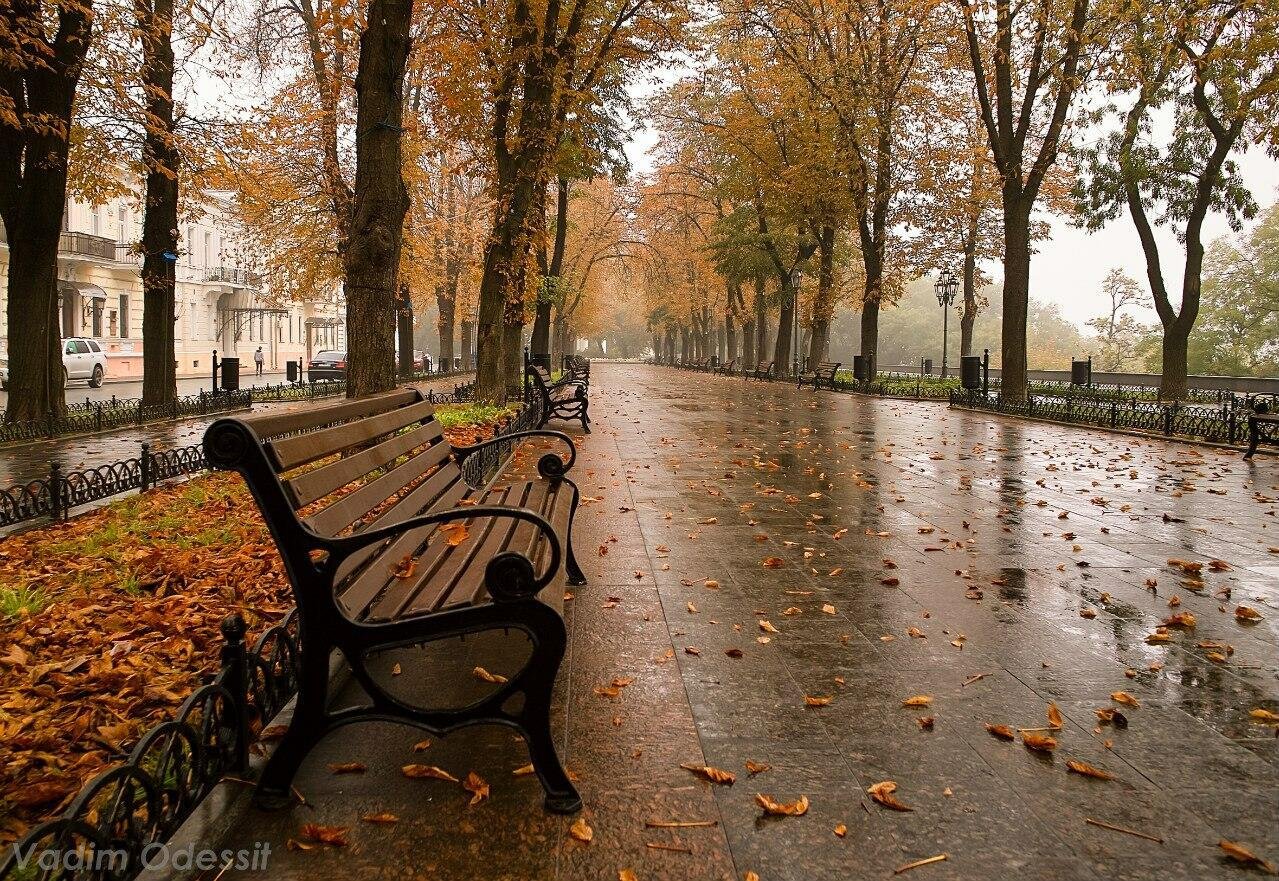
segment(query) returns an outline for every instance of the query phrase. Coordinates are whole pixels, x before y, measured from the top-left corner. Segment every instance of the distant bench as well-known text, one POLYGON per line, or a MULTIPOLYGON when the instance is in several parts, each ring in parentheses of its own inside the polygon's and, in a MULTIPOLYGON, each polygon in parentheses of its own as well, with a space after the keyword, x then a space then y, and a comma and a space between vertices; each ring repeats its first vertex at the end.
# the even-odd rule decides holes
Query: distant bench
POLYGON ((525 374, 541 404, 541 417, 538 428, 544 427, 551 418, 556 418, 580 421, 585 432, 590 433, 588 381, 574 378, 571 372, 557 381, 553 380, 548 370, 539 364, 530 363, 526 366, 525 374))
POLYGON ((744 369, 743 376, 747 378, 754 378, 758 380, 767 380, 771 379, 774 373, 775 361, 760 361, 754 369, 749 371, 744 369))
POLYGON ((579 500, 578 488, 566 475, 577 455, 569 436, 544 430, 519 432, 466 447, 451 447, 421 391, 405 389, 327 406, 286 413, 216 420, 204 434, 204 452, 213 467, 237 471, 247 482, 284 562, 297 604, 301 638, 298 691, 291 723, 262 771, 255 798, 262 807, 283 807, 292 801, 291 783, 304 758, 327 733, 348 723, 384 719, 408 723, 439 736, 472 724, 492 723, 510 726, 522 734, 551 811, 570 814, 582 803, 558 759, 550 726, 552 689, 565 652, 564 583, 586 583, 572 549, 572 527, 579 500), (455 710, 410 705, 377 680, 371 663, 380 651, 506 627, 524 631, 533 647, 525 667, 476 703, 455 710), (492 489, 469 486, 460 467, 465 458, 489 445, 530 436, 550 436, 565 445, 569 460, 548 452, 537 462, 540 479, 492 489), (370 700, 368 705, 331 710, 327 702, 330 655, 339 649, 370 700))
POLYGON ((816 391, 823 383, 831 390, 835 390, 835 380, 836 374, 842 362, 821 362, 811 370, 801 373, 798 379, 797 387, 801 387, 806 383, 810 383, 816 391))
POLYGON ((1249 446, 1243 458, 1250 459, 1254 455, 1260 443, 1279 444, 1279 414, 1270 413, 1268 403, 1259 400, 1254 406, 1253 412, 1249 416, 1248 422, 1249 428, 1249 446))

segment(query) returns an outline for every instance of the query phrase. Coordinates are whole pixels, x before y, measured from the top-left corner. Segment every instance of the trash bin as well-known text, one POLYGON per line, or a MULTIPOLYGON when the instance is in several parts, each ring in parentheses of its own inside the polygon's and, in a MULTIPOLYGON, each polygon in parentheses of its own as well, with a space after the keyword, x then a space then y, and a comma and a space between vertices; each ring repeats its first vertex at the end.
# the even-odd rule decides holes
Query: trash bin
POLYGON ((961 383, 963 388, 970 391, 979 390, 982 386, 982 379, 981 374, 982 360, 980 356, 963 356, 961 360, 961 383))
POLYGON ((869 360, 866 356, 860 355, 854 355, 853 362, 853 371, 855 380, 859 382, 864 382, 868 381, 869 371, 869 360))
POLYGON ((454 357, 453 362, 453 369, 461 371, 462 367, 462 357, 454 357))
POLYGON ((221 371, 221 387, 223 391, 237 391, 240 387, 240 359, 236 357, 224 357, 220 359, 221 371))
POLYGON ((926 375, 931 376, 933 371, 933 359, 929 358, 923 358, 923 374, 926 375))
POLYGON ((1091 385, 1091 358, 1085 361, 1076 360, 1072 359, 1071 366, 1071 384, 1089 386, 1091 385))
POLYGON ((288 382, 293 383, 299 382, 300 372, 300 361, 288 360, 286 363, 286 377, 288 382))

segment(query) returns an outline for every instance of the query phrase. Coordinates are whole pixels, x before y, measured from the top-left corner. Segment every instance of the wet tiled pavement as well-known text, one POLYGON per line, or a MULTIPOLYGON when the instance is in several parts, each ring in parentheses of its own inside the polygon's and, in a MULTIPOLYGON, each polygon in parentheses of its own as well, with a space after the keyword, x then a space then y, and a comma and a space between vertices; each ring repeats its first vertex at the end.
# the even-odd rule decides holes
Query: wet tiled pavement
MULTIPOLYGON (((949 411, 942 406, 817 393, 657 368, 595 364, 591 381, 595 434, 582 439, 577 478, 585 498, 575 539, 590 582, 566 603, 571 635, 556 721, 567 765, 579 781, 592 843, 572 839, 569 819, 545 814, 535 778, 512 775, 527 755, 507 730, 473 729, 413 751, 419 732, 383 724, 349 728, 327 739, 305 764, 296 784, 308 803, 282 813, 239 812, 219 847, 272 841, 272 878, 614 879, 627 868, 639 879, 884 879, 911 862, 945 853, 947 859, 909 870, 919 879, 1116 879, 1248 877, 1217 848, 1224 837, 1279 861, 1279 739, 1249 711, 1279 709, 1279 461, 1242 462, 1237 453, 949 411), (462 777, 473 769, 492 785, 492 797, 474 807, 457 784, 403 778, 399 767, 427 761, 462 777), (1050 702, 1063 716, 1054 753, 993 737, 986 724, 1046 730, 1050 702), (286 850, 305 822, 351 827, 346 848, 286 850), (804 816, 763 817, 755 794, 811 803, 804 816), (684 762, 736 773, 733 786, 713 785, 680 768, 684 762), (872 801, 867 788, 891 779, 905 812, 872 801), (1188 611, 1196 623, 1150 641, 1162 620, 1188 611), (332 775, 325 765, 359 760, 369 766, 363 775, 332 775), (1068 771, 1072 759, 1113 774, 1104 781, 1068 771), (361 814, 386 811, 400 817, 392 826, 361 823, 361 814), (595 692, 618 677, 633 679, 615 698, 595 692), (1170 558, 1205 564, 1197 577, 1169 565, 1170 558), (1120 709, 1116 722, 1100 725, 1096 709, 1120 709), (1241 604, 1263 616, 1252 624, 1235 617, 1241 604), (709 824, 646 828, 648 821, 709 824), (902 707, 910 697, 929 697, 926 707, 902 707), (746 762, 770 765, 752 777, 746 762)), ((475 694, 474 665, 510 672, 510 645, 475 638, 423 665, 405 662, 403 688, 455 701, 475 694)))

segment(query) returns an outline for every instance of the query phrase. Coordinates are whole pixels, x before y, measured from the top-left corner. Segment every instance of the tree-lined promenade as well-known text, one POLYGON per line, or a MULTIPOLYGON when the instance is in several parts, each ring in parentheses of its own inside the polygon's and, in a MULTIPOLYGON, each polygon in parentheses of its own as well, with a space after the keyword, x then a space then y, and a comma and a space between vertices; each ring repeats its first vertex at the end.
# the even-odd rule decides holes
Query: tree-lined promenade
POLYGON ((441 356, 476 343, 481 396, 501 401, 518 381, 525 341, 538 356, 571 350, 579 337, 646 334, 654 352, 775 361, 783 372, 828 354, 830 327, 843 308, 858 314, 857 351, 876 360, 880 318, 912 280, 941 267, 957 273, 960 352, 968 354, 991 265, 1001 270, 999 352, 1007 398, 1024 397, 1032 254, 1050 246, 1048 219, 1055 212, 1091 227, 1131 221, 1142 245, 1143 293, 1162 323, 1159 362, 1164 398, 1181 398, 1203 290, 1206 220, 1219 215, 1237 229, 1259 210, 1236 165, 1242 151, 1279 149, 1275 0, 1197 0, 1163 5, 1124 0, 1055 0, 1027 6, 1003 0, 758 0, 727 0, 691 7, 662 0, 514 0, 501 4, 332 0, 218 5, 36 0, 0 8, 0 36, 10 73, 0 84, 0 212, 8 237, 9 419, 40 418, 63 407, 57 294, 57 232, 68 195, 91 201, 130 191, 140 203, 147 401, 173 398, 174 263, 185 248, 177 218, 202 192, 229 191, 252 240, 241 259, 262 269, 268 302, 339 289, 346 295, 352 395, 394 385, 397 336, 428 310, 437 317, 441 356), (656 169, 636 178, 622 148, 642 120, 657 129, 656 169), (676 60, 688 73, 645 103, 634 98, 655 71, 676 60), (1174 232, 1180 258, 1168 253, 1159 230, 1174 232))

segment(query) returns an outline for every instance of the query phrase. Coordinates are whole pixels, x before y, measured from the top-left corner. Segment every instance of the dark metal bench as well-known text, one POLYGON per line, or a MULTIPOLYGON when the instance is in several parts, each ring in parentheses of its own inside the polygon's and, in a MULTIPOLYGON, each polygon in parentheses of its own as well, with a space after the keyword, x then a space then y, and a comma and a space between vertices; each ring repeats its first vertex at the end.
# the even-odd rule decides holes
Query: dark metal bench
POLYGON ((551 418, 576 419, 580 421, 585 432, 590 434, 588 387, 585 382, 566 376, 557 381, 552 380, 550 373, 542 366, 529 363, 524 371, 533 394, 541 401, 541 415, 538 428, 544 427, 551 418))
POLYGON ((691 362, 686 366, 690 369, 697 371, 707 371, 711 369, 711 358, 707 358, 700 361, 695 361, 691 362))
POLYGON ((1259 400, 1254 406, 1253 412, 1249 414, 1248 422, 1249 428, 1249 443, 1248 448, 1244 455, 1245 460, 1253 457, 1260 443, 1279 444, 1279 414, 1270 413, 1268 403, 1259 400))
POLYGON ((565 377, 582 382, 589 388, 590 372, 590 360, 578 355, 565 355, 563 364, 565 377))
POLYGON ((577 486, 565 476, 577 456, 571 438, 559 432, 527 431, 458 449, 445 440, 430 403, 416 389, 405 389, 320 408, 215 421, 204 434, 204 452, 211 465, 241 473, 251 490, 281 554, 297 601, 300 640, 299 685, 292 721, 261 774, 255 798, 262 807, 281 807, 291 802, 291 782, 304 758, 325 734, 345 724, 375 720, 401 721, 440 736, 471 724, 506 724, 522 733, 551 811, 575 812, 582 804, 557 757, 550 727, 551 692, 567 643, 562 611, 564 581, 586 583, 572 550, 572 526, 579 499, 577 486), (524 632, 532 645, 526 666, 485 697, 465 707, 442 709, 411 705, 377 681, 371 667, 379 652, 506 627, 524 632), (467 484, 460 464, 488 445, 529 436, 552 436, 568 447, 568 460, 549 452, 538 461, 539 479, 486 490, 467 484), (370 699, 369 705, 332 710, 327 705, 330 657, 337 649, 370 699))
POLYGON ((714 368, 716 373, 722 375, 733 375, 736 369, 737 359, 734 358, 714 368))
POLYGON ((810 383, 815 390, 820 388, 823 383, 830 389, 834 391, 836 374, 842 362, 821 362, 811 370, 803 371, 798 378, 797 387, 801 388, 806 383, 810 383))
POLYGON ((752 371, 743 370, 743 377, 750 378, 752 377, 758 380, 766 380, 771 379, 774 373, 775 361, 760 361, 752 371))

